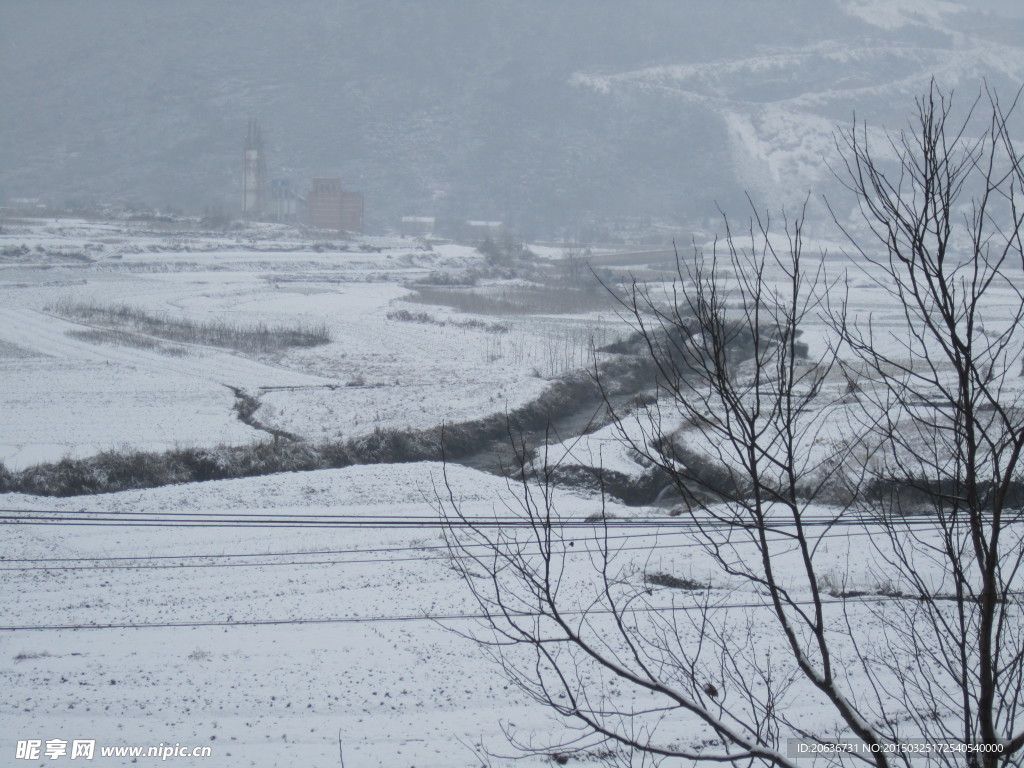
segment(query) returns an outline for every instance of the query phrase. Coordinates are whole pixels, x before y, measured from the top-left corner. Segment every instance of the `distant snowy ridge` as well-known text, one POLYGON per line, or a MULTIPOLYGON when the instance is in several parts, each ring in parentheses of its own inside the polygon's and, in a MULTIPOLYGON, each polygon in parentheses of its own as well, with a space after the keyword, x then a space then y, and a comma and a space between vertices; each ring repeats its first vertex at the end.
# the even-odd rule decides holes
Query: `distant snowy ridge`
POLYGON ((835 155, 835 129, 850 124, 854 116, 866 120, 878 139, 884 130, 903 128, 915 100, 934 78, 944 89, 973 97, 987 86, 1012 94, 1024 81, 1024 49, 948 30, 940 26, 950 17, 967 9, 954 3, 888 2, 866 0, 846 6, 853 16, 870 16, 882 26, 915 23, 942 32, 947 45, 916 45, 875 42, 861 45, 828 39, 799 49, 766 49, 754 55, 708 62, 661 65, 620 73, 577 72, 568 80, 571 86, 613 99, 637 96, 679 102, 681 109, 702 108, 721 119, 736 182, 761 198, 791 205, 822 184, 832 183, 828 160, 835 155))
POLYGON ((796 107, 822 106, 831 102, 849 102, 851 97, 886 96, 898 92, 917 92, 934 77, 945 85, 954 86, 997 74, 1011 80, 1024 81, 1024 49, 985 41, 976 41, 969 47, 954 49, 914 46, 851 46, 834 40, 822 42, 799 50, 770 51, 754 56, 693 64, 662 65, 616 74, 576 72, 568 79, 571 86, 607 95, 626 88, 657 94, 676 96, 716 107, 743 105, 784 104, 796 107))
POLYGON ((969 12, 970 8, 960 3, 937 0, 852 0, 845 8, 847 13, 868 23, 887 30, 897 29, 909 25, 918 25, 937 26, 946 21, 947 17, 969 12))

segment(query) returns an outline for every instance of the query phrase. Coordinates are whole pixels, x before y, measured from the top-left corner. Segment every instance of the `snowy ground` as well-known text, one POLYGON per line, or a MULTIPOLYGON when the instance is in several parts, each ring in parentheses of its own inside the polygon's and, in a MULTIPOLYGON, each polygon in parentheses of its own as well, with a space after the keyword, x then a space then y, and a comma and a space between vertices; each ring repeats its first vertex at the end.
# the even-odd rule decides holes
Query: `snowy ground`
MULTIPOLYGON (((0 720, 3 747, 23 738, 91 738, 108 745, 173 743, 213 746, 217 766, 336 765, 340 738, 347 765, 474 765, 471 748, 484 735, 501 745, 500 719, 543 731, 548 716, 516 697, 465 642, 427 616, 465 612, 467 605, 434 531, 22 527, 5 540, 0 556, 11 569, 54 565, 24 558, 85 558, 62 564, 86 569, 6 571, 5 626, 208 622, 214 627, 21 631, 0 633, 0 677, 8 694, 0 720), (236 625, 269 619, 328 623, 236 625), (166 558, 171 559, 100 561, 94 557, 166 558)), ((503 335, 465 325, 452 309, 402 303, 406 281, 481 263, 473 249, 451 245, 424 252, 416 241, 367 240, 373 251, 343 251, 271 228, 255 237, 152 233, 139 228, 79 221, 5 223, 0 236, 0 458, 11 469, 122 446, 158 450, 181 445, 238 444, 267 437, 235 418, 233 386, 260 397, 259 421, 312 439, 359 435, 379 427, 423 427, 500 412, 537 397, 595 317, 484 317, 511 327, 503 335), (211 347, 162 342, 154 349, 95 344, 68 334, 89 327, 54 311, 61 301, 130 306, 196 320, 328 323, 334 337, 330 345, 257 358, 211 347), (396 307, 431 314, 430 324, 387 319, 396 307)), ((41 503, 49 509, 104 509, 121 514, 143 510, 252 511, 430 515, 431 469, 415 465, 272 477, 41 503)), ((464 469, 464 493, 489 505, 503 481, 464 469)), ((39 508, 40 499, 6 495, 5 507, 39 508)))
POLYGON ((0 409, 4 414, 0 458, 10 469, 125 446, 157 450, 183 445, 238 444, 266 436, 236 421, 231 386, 261 397, 260 422, 314 439, 349 437, 388 427, 429 427, 503 411, 535 398, 561 370, 567 338, 575 347, 575 359, 583 362, 587 329, 599 320, 590 316, 487 318, 510 328, 504 333, 443 322, 455 313, 446 308, 404 304, 405 284, 438 270, 456 270, 481 263, 481 256, 465 246, 447 245, 425 252, 417 241, 379 241, 378 252, 338 251, 339 244, 209 235, 158 236, 90 222, 63 221, 4 225, 0 241, 0 409), (61 302, 120 304, 198 321, 326 324, 334 335, 331 344, 257 359, 226 350, 196 345, 164 344, 153 350, 92 343, 67 334, 89 326, 57 315, 53 308, 61 302), (403 322, 386 316, 400 308, 430 314, 435 323, 403 322))
MULTIPOLYGON (((450 630, 473 631, 477 621, 428 618, 476 613, 451 565, 437 529, 338 529, 107 527, 42 525, 11 527, 3 543, 5 592, 4 627, 44 627, 0 632, 0 684, 8 694, 0 708, 0 741, 5 749, 17 739, 96 739, 102 745, 178 744, 213 747, 214 764, 224 766, 336 765, 339 737, 347 766, 479 766, 468 747, 483 741, 496 752, 508 752, 499 728, 502 722, 543 737, 561 732, 544 710, 523 699, 470 642, 450 630), (125 624, 198 624, 207 626, 123 628, 125 624), (84 625, 115 625, 107 628, 68 629, 84 625)), ((126 517, 168 513, 389 517, 434 515, 431 499, 443 473, 440 464, 411 464, 301 473, 63 500, 46 500, 45 508, 126 517)), ((618 561, 639 585, 645 572, 669 573, 710 584, 718 594, 734 600, 741 585, 728 583, 679 532, 616 528, 618 561)), ((449 479, 468 516, 506 514, 498 500, 509 497, 502 479, 453 466, 449 479)), ((863 559, 847 568, 858 541, 834 536, 822 548, 855 585, 871 586, 878 573, 863 559)), ((559 493, 559 514, 576 517, 594 512, 595 499, 559 493)), ((4 505, 14 509, 40 508, 40 499, 9 494, 4 505)), ((666 604, 689 598, 664 588, 655 595, 666 604)), ((581 564, 592 545, 584 533, 577 543, 581 564)), ((612 504, 608 513, 623 516, 637 513, 612 504)), ((99 765, 131 764, 109 757, 99 765)), ((525 764, 548 765, 541 757, 525 764)))
MULTIPOLYGON (((92 739, 105 746, 176 744, 212 747, 215 766, 338 766, 377 766, 480 766, 476 744, 507 753, 501 725, 543 738, 563 732, 545 711, 511 688, 473 643, 450 630, 473 631, 475 611, 434 527, 394 528, 269 527, 228 525, 221 527, 7 525, 0 552, 3 593, 0 645, 0 764, 35 764, 10 759, 17 739, 92 739)), ((0 240, 0 457, 10 468, 124 445, 157 449, 186 444, 242 443, 267 436, 235 419, 231 386, 260 397, 259 421, 312 439, 359 435, 379 427, 426 426, 498 412, 536 397, 595 316, 481 317, 511 325, 504 335, 454 322, 467 317, 450 309, 405 302, 405 283, 437 270, 457 271, 480 260, 469 248, 380 240, 368 244, 381 250, 340 252, 271 227, 256 236, 160 235, 86 222, 4 225, 0 240), (51 310, 59 300, 119 303, 194 319, 327 323, 334 336, 329 345, 258 358, 191 344, 184 354, 90 343, 66 334, 82 327, 51 310), (407 322, 386 317, 396 309, 427 313, 437 322, 407 322)), ((68 499, 42 499, 8 493, 1 501, 7 510, 50 509, 82 516, 200 515, 204 520, 293 515, 436 518, 433 499, 442 468, 434 463, 289 474, 68 499)), ((646 572, 668 573, 708 585, 721 599, 756 599, 722 576, 679 532, 623 529, 619 565, 639 587, 646 572)), ((885 579, 861 538, 835 533, 818 548, 844 587, 876 591, 885 579)), ((572 443, 573 458, 557 445, 550 456, 635 474, 643 468, 607 427, 572 443)), ((503 514, 504 480, 454 466, 452 484, 468 515, 503 514)), ((849 281, 851 303, 880 329, 900 329, 899 318, 881 290, 864 278, 849 281)), ((599 499, 560 491, 559 514, 579 517, 597 512, 599 499)), ((813 357, 826 343, 827 327, 820 321, 804 330, 813 357)), ((609 513, 623 517, 667 513, 611 505, 609 513)), ((652 597, 669 603, 689 597, 661 588, 652 597)), ((863 641, 877 629, 877 615, 865 612, 863 641)), ((99 765, 132 765, 132 759, 96 758, 99 765)), ((593 542, 577 541, 580 563, 593 542)), ((550 765, 542 755, 519 765, 550 765)))
MULTIPOLYGON (((131 565, 172 567, 8 572, 4 581, 19 598, 4 608, 6 625, 331 620, 300 625, 28 631, 0 633, 0 676, 8 694, 0 721, 4 747, 16 738, 94 738, 105 744, 177 743, 214 746, 215 764, 227 766, 336 765, 339 733, 348 765, 453 765, 461 738, 471 742, 495 730, 497 716, 541 720, 504 688, 501 679, 484 672, 470 645, 423 616, 466 612, 467 607, 434 531, 327 530, 124 529, 56 527, 19 527, 5 543, 5 558, 74 557, 74 566, 124 565, 104 558, 137 556, 169 559, 126 561, 131 565)), ((430 514, 426 498, 439 467, 412 465, 404 468, 374 467, 172 488, 53 503, 61 509, 104 509, 122 514, 165 510, 218 512, 335 514, 342 499, 347 515, 430 514)), ((464 492, 482 502, 501 486, 498 478, 460 471, 464 492)), ((7 505, 38 505, 37 499, 12 497, 7 505)))

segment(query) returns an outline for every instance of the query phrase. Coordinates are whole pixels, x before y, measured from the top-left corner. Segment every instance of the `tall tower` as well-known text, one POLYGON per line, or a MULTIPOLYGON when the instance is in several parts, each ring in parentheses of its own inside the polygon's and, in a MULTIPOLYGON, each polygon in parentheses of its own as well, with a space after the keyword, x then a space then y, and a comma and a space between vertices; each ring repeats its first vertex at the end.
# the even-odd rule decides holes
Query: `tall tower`
POLYGON ((243 192, 242 209, 244 217, 256 219, 261 218, 264 212, 265 165, 264 161, 262 134, 257 120, 250 119, 244 149, 243 192))

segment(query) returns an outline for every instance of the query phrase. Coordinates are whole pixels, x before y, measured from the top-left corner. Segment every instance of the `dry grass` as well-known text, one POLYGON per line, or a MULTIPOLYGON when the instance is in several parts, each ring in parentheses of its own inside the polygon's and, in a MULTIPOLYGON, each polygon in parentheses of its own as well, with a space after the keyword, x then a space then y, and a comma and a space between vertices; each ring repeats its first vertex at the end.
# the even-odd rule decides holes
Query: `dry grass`
POLYGON ((116 346, 123 346, 153 351, 172 357, 184 357, 189 355, 189 349, 178 346, 170 346, 161 343, 152 337, 121 330, 100 328, 80 330, 69 330, 64 333, 69 337, 95 344, 106 344, 116 346))
MULTIPOLYGON (((295 324, 291 325, 258 323, 248 325, 221 321, 198 321, 174 317, 164 313, 154 313, 124 304, 106 305, 87 303, 62 302, 47 308, 62 316, 95 324, 117 331, 132 331, 176 342, 214 346, 252 354, 260 354, 280 352, 293 347, 311 347, 329 343, 332 334, 326 325, 295 324)), ((119 340, 105 339, 106 343, 119 343, 140 346, 144 341, 129 342, 125 336, 119 340)))
POLYGON ((436 325, 444 327, 449 326, 484 331, 490 333, 504 334, 510 332, 510 326, 505 323, 490 323, 473 318, 463 320, 439 319, 425 312, 413 312, 403 309, 387 312, 386 317, 390 320, 436 325))
POLYGON ((600 286, 573 289, 565 286, 523 285, 508 285, 477 288, 465 288, 422 285, 409 296, 405 297, 406 301, 450 307, 461 312, 485 315, 576 314, 598 311, 614 311, 620 307, 619 300, 607 290, 600 286))
POLYGON ((662 586, 662 587, 695 591, 707 589, 708 585, 686 578, 681 578, 668 573, 660 572, 649 572, 644 574, 644 582, 649 585, 662 586))

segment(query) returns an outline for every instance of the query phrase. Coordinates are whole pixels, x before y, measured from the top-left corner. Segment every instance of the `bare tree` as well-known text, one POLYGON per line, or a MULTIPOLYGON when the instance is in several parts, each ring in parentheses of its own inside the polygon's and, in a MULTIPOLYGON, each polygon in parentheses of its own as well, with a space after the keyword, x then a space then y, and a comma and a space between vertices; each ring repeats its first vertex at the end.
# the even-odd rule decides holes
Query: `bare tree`
POLYGON ((839 136, 843 175, 880 247, 854 248, 866 276, 888 291, 906 319, 906 333, 882 341, 870 319, 847 308, 844 282, 826 275, 826 257, 803 254, 803 212, 774 235, 769 218, 756 213, 742 238, 730 230, 708 251, 677 259, 677 280, 664 290, 634 283, 625 307, 654 376, 657 399, 618 419, 620 441, 664 473, 680 500, 677 517, 662 516, 659 522, 686 526, 702 559, 717 574, 709 584, 653 572, 626 552, 605 509, 596 512, 590 534, 578 532, 587 521, 558 514, 555 461, 530 457, 522 444, 509 500, 514 526, 467 516, 451 490, 439 496, 456 565, 487 619, 476 638, 490 651, 508 679, 580 729, 554 745, 536 745, 510 733, 520 748, 796 766, 801 756, 837 762, 841 756, 879 766, 927 759, 946 764, 1020 765, 1023 751, 1024 626, 1021 611, 1021 454, 1024 432, 1019 366, 1024 299, 1009 268, 1024 266, 1015 196, 1024 178, 1008 129, 1010 114, 990 95, 990 119, 980 134, 968 139, 974 113, 953 126, 948 100, 934 87, 921 102, 912 128, 890 139, 887 161, 874 157, 860 125, 839 136), (833 554, 835 540, 855 541, 878 575, 870 589, 852 589, 833 554), (801 330, 811 322, 832 329, 811 345, 800 342, 801 330), (828 751, 846 737, 848 753, 828 751))
POLYGON ((589 276, 588 263, 591 256, 590 249, 582 247, 574 241, 563 246, 560 266, 565 280, 574 284, 579 283, 589 276))
POLYGON ((834 327, 854 358, 847 370, 863 379, 859 424, 871 450, 860 454, 864 484, 857 503, 889 511, 882 529, 888 538, 889 564, 918 601, 896 601, 905 619, 887 628, 891 652, 887 660, 917 732, 930 740, 1002 747, 1002 753, 977 753, 976 764, 1019 763, 1024 740, 1024 677, 1020 571, 1023 557, 1020 524, 1024 404, 1019 365, 1024 347, 1021 226, 1024 221, 1019 196, 1024 185, 1024 168, 1011 136, 1012 107, 1004 109, 994 94, 987 91, 961 119, 955 119, 952 100, 934 85, 917 103, 913 129, 892 137, 877 157, 863 125, 841 134, 842 177, 856 198, 867 238, 849 237, 859 262, 902 311, 905 323, 899 332, 879 332, 867 318, 836 311, 834 327), (926 532, 906 522, 908 514, 925 512, 931 524, 926 532), (940 563, 938 572, 918 565, 923 555, 940 563), (972 136, 979 110, 988 123, 972 136))

